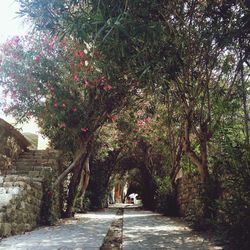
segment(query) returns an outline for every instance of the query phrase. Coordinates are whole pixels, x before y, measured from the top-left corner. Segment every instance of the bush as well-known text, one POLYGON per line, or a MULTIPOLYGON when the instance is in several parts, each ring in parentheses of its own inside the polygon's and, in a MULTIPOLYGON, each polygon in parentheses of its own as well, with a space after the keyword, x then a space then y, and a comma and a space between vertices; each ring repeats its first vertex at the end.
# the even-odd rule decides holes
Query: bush
POLYGON ((167 176, 162 178, 160 177, 155 177, 154 180, 156 188, 154 201, 155 203, 155 208, 157 211, 170 216, 177 216, 178 214, 178 210, 177 206, 176 197, 174 190, 171 187, 171 182, 170 178, 167 176))
POLYGON ((220 232, 224 232, 226 237, 228 238, 233 249, 249 249, 250 245, 250 154, 247 149, 239 145, 239 146, 228 148, 224 155, 217 157, 215 176, 219 180, 220 190, 220 198, 216 200, 215 205, 216 205, 217 213, 215 223, 220 232))

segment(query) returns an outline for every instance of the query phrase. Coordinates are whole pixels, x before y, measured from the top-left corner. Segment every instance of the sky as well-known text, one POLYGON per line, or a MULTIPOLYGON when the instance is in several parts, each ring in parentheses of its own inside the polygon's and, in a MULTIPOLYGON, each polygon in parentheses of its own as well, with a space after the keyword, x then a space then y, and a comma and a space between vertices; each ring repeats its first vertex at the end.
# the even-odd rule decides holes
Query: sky
POLYGON ((16 12, 18 12, 19 8, 19 7, 18 3, 13 0, 0 0, 0 42, 4 41, 9 37, 16 35, 21 35, 23 34, 28 30, 28 26, 24 24, 24 19, 21 19, 16 12))
MULTIPOLYGON (((7 39, 16 35, 23 35, 28 31, 29 27, 26 23, 25 25, 24 19, 19 18, 17 13, 19 9, 19 7, 18 3, 13 0, 0 0, 0 43, 2 43, 7 39)), ((37 134, 39 134, 39 130, 39 129, 34 120, 32 120, 28 123, 15 126, 15 127, 20 129, 23 132, 29 132, 37 134)), ((12 117, 8 116, 6 117, 3 113, 1 109, 0 111, 0 117, 12 124, 15 124, 15 120, 12 117)), ((46 146, 45 145, 46 141, 42 139, 41 135, 39 135, 39 148, 41 149, 46 146)), ((1 94, 1 88, 0 91, 0 98, 3 98, 1 94)))

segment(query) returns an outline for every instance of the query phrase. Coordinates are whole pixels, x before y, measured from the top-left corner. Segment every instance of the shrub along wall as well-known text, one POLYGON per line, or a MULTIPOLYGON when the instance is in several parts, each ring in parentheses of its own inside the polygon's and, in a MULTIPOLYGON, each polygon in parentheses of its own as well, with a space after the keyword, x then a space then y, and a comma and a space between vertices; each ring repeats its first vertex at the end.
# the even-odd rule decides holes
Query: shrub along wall
POLYGON ((247 161, 241 163, 240 160, 238 165, 232 166, 216 166, 217 172, 211 175, 211 181, 212 179, 210 190, 211 191, 209 206, 209 217, 204 219, 204 204, 205 198, 203 195, 201 186, 198 174, 187 174, 177 181, 177 201, 179 208, 180 215, 185 217, 189 221, 196 227, 205 226, 219 232, 219 236, 229 240, 230 249, 249 249, 250 245, 250 231, 249 227, 250 223, 250 170, 249 165, 246 164, 247 161), (202 226, 200 222, 206 222, 202 226))
POLYGON ((203 217, 204 211, 204 206, 202 194, 202 189, 198 174, 192 173, 190 173, 185 175, 181 178, 177 180, 177 201, 180 215, 192 221, 192 220, 196 219, 196 220, 202 217, 203 217))

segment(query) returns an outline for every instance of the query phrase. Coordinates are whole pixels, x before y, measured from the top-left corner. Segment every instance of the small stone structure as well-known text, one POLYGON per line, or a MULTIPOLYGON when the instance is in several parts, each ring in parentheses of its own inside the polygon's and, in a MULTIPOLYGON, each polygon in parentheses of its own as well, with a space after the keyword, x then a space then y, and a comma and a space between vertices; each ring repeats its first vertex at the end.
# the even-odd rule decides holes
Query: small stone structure
POLYGON ((0 137, 1 141, 0 150, 0 237, 22 233, 30 230, 42 224, 52 224, 60 217, 61 205, 60 192, 59 188, 53 191, 51 187, 53 182, 57 177, 61 171, 61 152, 54 150, 28 150, 30 144, 22 134, 4 120, 0 119, 0 137))

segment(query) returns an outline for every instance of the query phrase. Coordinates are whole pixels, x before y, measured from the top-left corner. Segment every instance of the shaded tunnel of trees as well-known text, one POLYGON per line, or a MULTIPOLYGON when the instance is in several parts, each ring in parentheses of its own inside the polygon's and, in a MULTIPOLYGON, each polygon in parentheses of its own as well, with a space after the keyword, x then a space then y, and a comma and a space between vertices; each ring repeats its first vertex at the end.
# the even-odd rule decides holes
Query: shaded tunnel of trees
MULTIPOLYGON (((168 213, 175 211, 176 179, 181 170, 184 176, 193 173, 197 174, 199 181, 199 188, 203 195, 204 210, 203 217, 198 219, 198 223, 222 232, 237 245, 237 241, 243 243, 247 250, 249 245, 250 201, 249 193, 250 165, 249 110, 250 104, 249 57, 250 53, 249 34, 250 21, 249 0, 174 1, 150 0, 133 1, 121 0, 53 0, 17 0, 20 4, 20 15, 26 16, 33 28, 33 32, 24 37, 13 37, 0 46, 0 82, 4 97, 0 101, 1 108, 21 122, 34 118, 41 128, 42 133, 50 139, 52 148, 63 150, 66 159, 65 167, 54 183, 52 189, 63 184, 66 178, 68 183, 66 195, 64 216, 69 217, 73 215, 77 207, 81 210, 87 208, 98 209, 107 205, 107 195, 111 188, 113 175, 120 175, 132 168, 138 173, 142 199, 145 207, 168 213), (219 199, 219 192, 230 190, 223 199, 219 199)), ((197 219, 195 215, 191 219, 197 219)))

